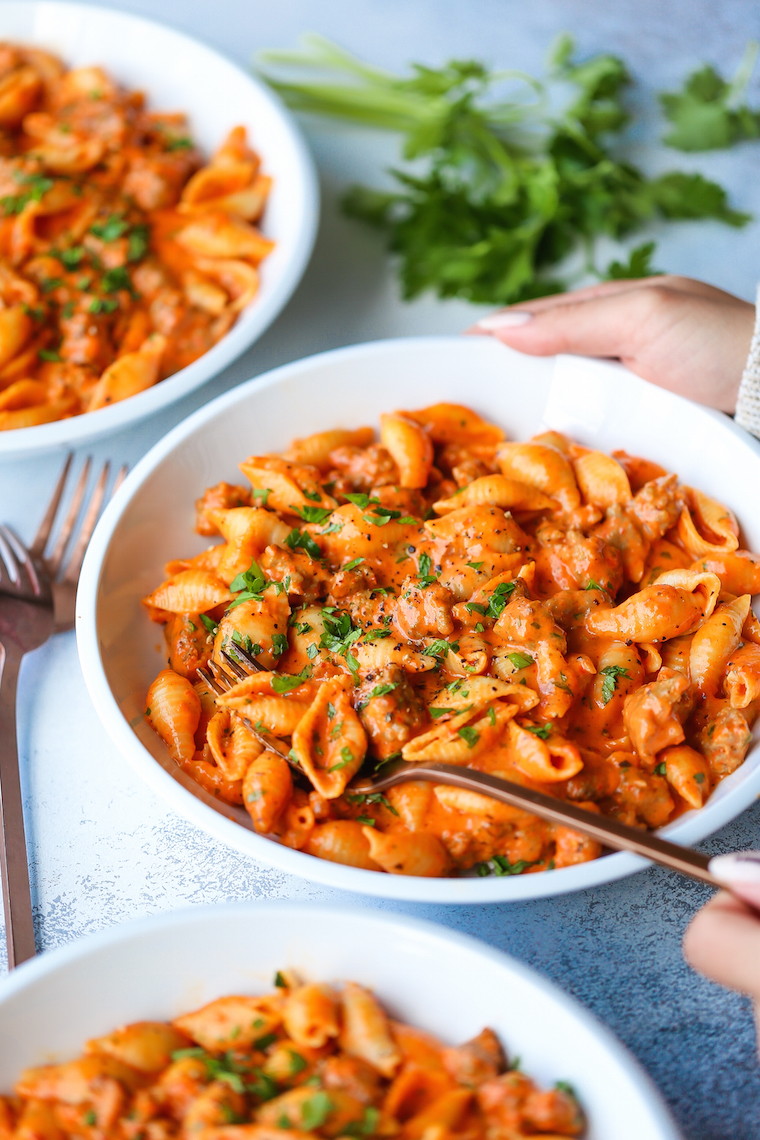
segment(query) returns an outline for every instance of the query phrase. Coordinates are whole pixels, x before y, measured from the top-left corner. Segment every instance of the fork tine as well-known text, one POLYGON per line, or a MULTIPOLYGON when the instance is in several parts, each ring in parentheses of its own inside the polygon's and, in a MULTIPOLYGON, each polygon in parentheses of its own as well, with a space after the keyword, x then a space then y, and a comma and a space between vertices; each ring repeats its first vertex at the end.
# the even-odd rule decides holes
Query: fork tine
POLYGON ((11 549, 17 560, 24 568, 35 596, 39 597, 42 592, 42 586, 35 566, 29 552, 15 533, 9 526, 3 524, 0 528, 0 535, 11 549))
POLYGON ((91 465, 91 457, 87 457, 79 475, 68 511, 60 530, 53 550, 48 561, 48 567, 51 578, 55 578, 58 572, 70 537, 77 519, 84 495, 91 465))
POLYGON ((197 672, 202 678, 218 695, 222 695, 226 691, 217 681, 210 671, 210 670, 205 667, 198 667, 197 672))
POLYGON ((5 567, 11 581, 14 586, 18 586, 20 582, 20 577, 19 568, 11 546, 2 535, 2 531, 0 528, 0 560, 5 567))
POLYGON ((229 666, 235 674, 238 679, 245 679, 251 675, 248 671, 241 666, 226 649, 222 649, 222 655, 229 666))
POLYGON ((66 458, 57 483, 40 526, 29 550, 32 558, 42 558, 48 541, 63 492, 73 458, 73 454, 71 451, 66 458))
POLYGON ((217 662, 210 660, 208 666, 217 682, 222 688, 222 692, 228 691, 235 682, 217 662))
POLYGON ((76 585, 86 549, 100 513, 104 498, 110 470, 110 465, 107 460, 103 466, 81 524, 78 536, 69 557, 62 580, 76 585))
POLYGON ((124 464, 119 468, 114 481, 111 492, 111 498, 114 496, 124 481, 129 470, 128 465, 124 464))
POLYGON ((254 656, 241 646, 235 643, 235 653, 239 661, 244 665, 249 666, 251 671, 266 671, 265 667, 258 662, 254 656))

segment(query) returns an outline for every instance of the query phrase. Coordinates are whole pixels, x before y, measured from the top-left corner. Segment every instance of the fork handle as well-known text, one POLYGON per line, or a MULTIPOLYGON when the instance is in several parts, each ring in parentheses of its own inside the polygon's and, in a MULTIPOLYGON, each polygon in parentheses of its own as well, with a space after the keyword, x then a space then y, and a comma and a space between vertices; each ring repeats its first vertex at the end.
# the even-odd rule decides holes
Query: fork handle
POLYGON ((23 654, 14 642, 8 638, 5 644, 0 643, 0 875, 3 897, 9 970, 35 956, 36 950, 18 757, 16 722, 16 702, 18 677, 23 654))

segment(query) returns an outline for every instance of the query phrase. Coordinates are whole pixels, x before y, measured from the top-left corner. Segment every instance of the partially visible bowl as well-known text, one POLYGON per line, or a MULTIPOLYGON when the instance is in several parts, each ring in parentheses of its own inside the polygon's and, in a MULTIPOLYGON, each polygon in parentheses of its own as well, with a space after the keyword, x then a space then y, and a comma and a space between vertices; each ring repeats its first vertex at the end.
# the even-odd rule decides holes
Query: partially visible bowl
POLYGON ((63 446, 75 446, 121 429, 178 400, 219 373, 258 339, 286 304, 306 268, 315 237, 319 210, 318 186, 313 161, 293 117, 269 89, 222 55, 188 36, 156 22, 113 9, 68 2, 4 0, 0 4, 0 39, 40 46, 59 55, 67 66, 100 65, 124 86, 145 91, 151 108, 186 111, 194 137, 204 153, 212 153, 233 125, 245 124, 251 144, 262 156, 263 171, 274 178, 262 225, 265 235, 276 242, 275 250, 262 262, 259 293, 227 335, 198 360, 144 392, 98 411, 44 425, 0 432, 0 460, 17 458, 63 446))
POLYGON ((358 909, 338 910, 283 903, 237 904, 171 913, 136 922, 89 937, 24 964, 0 984, 0 1092, 9 1092, 24 1066, 75 1058, 88 1038, 101 1035, 122 1024, 143 1019, 169 1019, 225 994, 270 992, 275 971, 291 967, 305 980, 332 982, 354 980, 372 989, 392 1015, 458 1045, 488 1025, 495 1030, 512 1058, 519 1054, 524 1071, 544 1087, 567 1080, 576 1090, 589 1118, 588 1140, 678 1140, 676 1132, 654 1088, 633 1059, 601 1024, 551 983, 505 955, 466 937, 418 920, 358 909))
MULTIPOLYGON (((755 490, 760 483, 760 446, 725 417, 644 382, 619 366, 577 358, 531 358, 511 351, 489 338, 459 337, 387 341, 336 350, 291 364, 240 386, 196 412, 159 442, 134 469, 101 518, 86 556, 78 598, 78 644, 85 680, 102 722, 127 761, 173 809, 209 833, 258 860, 323 884, 372 895, 420 902, 478 904, 562 894, 618 879, 647 865, 639 857, 621 853, 543 873, 499 877, 438 879, 395 875, 358 869, 303 854, 253 833, 246 810, 222 804, 181 771, 143 717, 147 689, 166 662, 160 632, 146 617, 140 600, 161 582, 166 561, 199 553, 209 542, 194 533, 194 502, 209 484, 240 479, 237 463, 248 455, 285 449, 293 438, 336 426, 351 427, 377 423, 381 411, 425 406, 443 400, 464 402, 505 429, 511 438, 525 439, 545 425, 567 431, 584 444, 607 451, 618 447, 652 459, 736 510, 748 547, 760 551, 760 511, 755 490)), ((741 767, 720 784, 703 809, 686 813, 662 830, 676 842, 691 844, 709 835, 749 806, 760 792, 760 749, 754 747, 741 767)))

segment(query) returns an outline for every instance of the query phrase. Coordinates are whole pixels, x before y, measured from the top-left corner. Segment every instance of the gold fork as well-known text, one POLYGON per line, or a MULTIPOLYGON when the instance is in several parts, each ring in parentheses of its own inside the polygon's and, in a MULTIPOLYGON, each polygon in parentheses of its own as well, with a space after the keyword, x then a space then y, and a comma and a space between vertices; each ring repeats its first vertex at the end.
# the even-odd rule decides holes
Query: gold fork
MULTIPOLYGON (((68 558, 63 562, 84 501, 91 460, 85 460, 49 558, 43 557, 56 519, 72 461, 72 455, 68 456, 30 551, 9 527, 0 525, 0 876, 2 883, 9 971, 36 953, 17 749, 16 706, 18 676, 23 656, 45 643, 53 633, 72 629, 74 624, 76 587, 84 554, 102 506, 109 477, 109 465, 106 461, 95 484, 68 558)), ((114 491, 123 479, 126 467, 117 474, 114 491)))
MULTIPOLYGON (((446 784, 493 798, 498 801, 531 813, 548 822, 569 827, 609 848, 642 856, 664 867, 717 888, 729 889, 708 870, 709 857, 603 815, 588 811, 570 802, 558 799, 491 774, 464 767, 436 762, 407 763, 399 760, 384 765, 381 772, 365 778, 354 778, 345 790, 353 794, 377 794, 405 782, 422 781, 446 784)), ((264 668, 242 647, 235 644, 230 651, 222 650, 228 669, 215 662, 198 671, 217 694, 221 695, 252 672, 264 668)), ((303 778, 306 774, 290 755, 286 746, 274 736, 256 729, 247 717, 241 716, 243 722, 261 744, 281 755, 303 778)))

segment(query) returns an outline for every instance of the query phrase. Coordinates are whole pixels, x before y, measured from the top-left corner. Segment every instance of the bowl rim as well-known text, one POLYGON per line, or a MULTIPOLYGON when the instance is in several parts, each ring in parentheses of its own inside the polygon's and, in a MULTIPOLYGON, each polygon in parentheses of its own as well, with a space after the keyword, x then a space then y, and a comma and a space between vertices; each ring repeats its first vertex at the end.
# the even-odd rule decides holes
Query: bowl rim
MULTIPOLYGON (((261 391, 335 361, 395 353, 409 346, 449 348, 467 343, 468 338, 447 336, 418 336, 374 341, 325 351, 278 367, 239 385, 195 411, 154 445, 133 469, 102 514, 89 545, 83 565, 77 597, 77 646, 85 683, 99 718, 120 753, 147 784, 179 814, 206 832, 248 856, 321 885, 386 899, 437 904, 476 905, 550 897, 608 884, 652 866, 645 858, 620 851, 588 862, 539 874, 475 878, 427 878, 374 872, 316 858, 256 834, 199 799, 164 769, 141 743, 121 711, 108 682, 99 644, 97 610, 102 568, 112 536, 130 500, 157 467, 171 453, 211 419, 261 391)), ((655 833, 688 845, 712 835, 746 808, 760 792, 760 766, 743 781, 748 802, 737 810, 729 795, 697 812, 690 812, 655 833)), ((702 408, 706 412, 760 455, 760 445, 724 414, 702 408)), ((666 391, 665 396, 689 407, 691 402, 666 391)), ((619 374, 622 366, 609 364, 611 370, 619 374)), ((490 340, 496 352, 504 349, 490 340)), ((598 369, 601 361, 588 361, 598 369)), ((630 374, 639 384, 647 383, 630 374)))
POLYGON ((244 323, 238 321, 220 341, 190 365, 143 392, 103 409, 46 424, 0 432, 0 463, 59 449, 74 447, 116 433, 180 400, 214 378, 258 340, 285 307, 302 278, 311 256, 316 238, 320 212, 320 194, 315 162, 298 123, 277 93, 223 52, 170 23, 102 4, 83 3, 78 0, 0 0, 0 21, 4 10, 46 8, 79 15, 97 12, 131 25, 148 37, 157 28, 213 57, 242 77, 259 98, 269 104, 293 152, 302 189, 303 205, 291 255, 271 289, 262 288, 249 307, 250 318, 244 323))
POLYGON ((302 920, 315 911, 332 920, 334 929, 344 929, 346 923, 357 921, 376 925, 379 934, 412 933, 432 944, 447 943, 484 958, 510 974, 522 985, 542 993, 588 1031, 627 1073, 636 1093, 647 1105, 662 1133, 661 1140, 681 1140, 659 1089, 635 1056, 600 1018, 551 979, 504 951, 471 935, 419 917, 362 906, 351 906, 276 899, 261 901, 238 901, 181 908, 130 920, 86 935, 28 960, 0 980, 0 1015, 5 1002, 61 968, 130 940, 141 943, 155 933, 193 927, 219 918, 253 914, 265 919, 268 913, 277 916, 290 914, 302 920))

